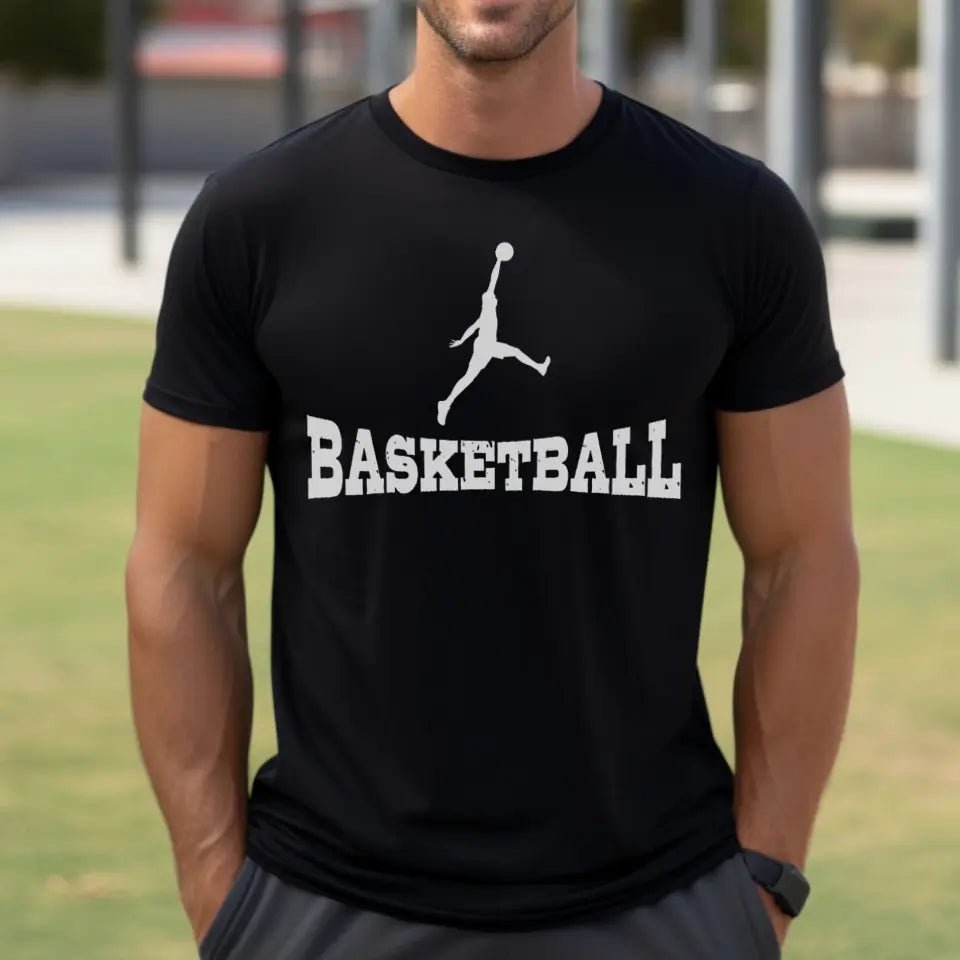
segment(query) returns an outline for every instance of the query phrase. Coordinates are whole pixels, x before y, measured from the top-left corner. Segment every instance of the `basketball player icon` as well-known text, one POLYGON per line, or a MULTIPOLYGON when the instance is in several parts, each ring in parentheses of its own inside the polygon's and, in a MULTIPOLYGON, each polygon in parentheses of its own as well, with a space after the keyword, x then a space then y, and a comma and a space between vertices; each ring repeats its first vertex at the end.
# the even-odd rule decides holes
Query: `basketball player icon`
POLYGON ((482 305, 479 317, 464 332, 459 339, 450 342, 450 348, 461 346, 471 335, 476 334, 473 345, 473 351, 466 371, 454 386, 446 399, 438 402, 437 423, 444 425, 451 406, 456 398, 467 388, 492 359, 514 358, 545 375, 550 364, 549 355, 540 363, 533 360, 518 348, 498 340, 497 298, 494 291, 499 275, 501 263, 512 259, 515 251, 510 243, 502 242, 497 245, 495 252, 496 260, 487 290, 482 295, 482 305))

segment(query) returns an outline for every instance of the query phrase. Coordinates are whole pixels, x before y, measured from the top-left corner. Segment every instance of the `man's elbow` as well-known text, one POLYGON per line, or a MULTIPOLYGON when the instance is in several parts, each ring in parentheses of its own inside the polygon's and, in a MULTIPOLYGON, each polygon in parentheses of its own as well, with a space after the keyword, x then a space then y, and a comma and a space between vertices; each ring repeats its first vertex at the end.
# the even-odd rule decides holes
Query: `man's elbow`
POLYGON ((149 645, 172 637, 175 632, 170 629, 170 622, 181 615, 186 604, 192 597, 194 602, 213 592, 211 587, 205 587, 204 582, 212 579, 204 573, 204 565, 191 555, 190 551, 172 541, 137 532, 125 558, 124 588, 129 631, 130 645, 149 645))
POLYGON ((851 530, 844 538, 841 546, 839 559, 840 575, 847 590, 855 602, 859 598, 861 573, 860 568, 859 550, 855 536, 851 530))
POLYGON ((243 588, 242 557, 167 536, 138 532, 129 548, 125 565, 125 594, 131 643, 165 642, 178 632, 171 627, 184 618, 201 615, 215 619, 232 620, 236 604, 242 604, 243 588))
POLYGON ((860 586, 860 568, 859 551, 854 532, 850 526, 845 524, 839 525, 826 533, 822 543, 818 540, 813 540, 813 548, 816 552, 816 561, 824 565, 829 571, 839 590, 848 595, 854 600, 858 597, 860 586))
POLYGON ((818 597, 813 599, 830 611, 834 620, 845 625, 842 635, 853 645, 855 639, 861 577, 859 551, 854 532, 848 525, 839 525, 834 529, 817 536, 811 536, 801 549, 803 559, 800 566, 807 571, 809 581, 814 584, 818 597))
POLYGON ((860 585, 860 569, 859 552, 854 533, 848 524, 839 523, 804 530, 793 536, 783 536, 776 545, 770 544, 766 550, 744 551, 745 573, 745 595, 750 606, 762 606, 776 598, 799 592, 821 607, 832 607, 837 614, 855 624, 860 585))
POLYGON ((164 571, 170 568, 161 560, 160 552, 145 538, 137 533, 127 553, 124 571, 124 588, 128 625, 128 638, 131 646, 141 644, 152 636, 157 635, 156 623, 164 605, 161 584, 170 577, 164 571))

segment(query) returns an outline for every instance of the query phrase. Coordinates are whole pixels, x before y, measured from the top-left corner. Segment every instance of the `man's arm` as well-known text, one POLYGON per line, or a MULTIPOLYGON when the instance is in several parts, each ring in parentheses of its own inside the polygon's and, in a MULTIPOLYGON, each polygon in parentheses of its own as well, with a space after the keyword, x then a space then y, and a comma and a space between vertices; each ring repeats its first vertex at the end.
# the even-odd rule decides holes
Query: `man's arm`
MULTIPOLYGON (((736 748, 735 813, 740 844, 803 867, 819 802, 836 758, 848 706, 853 667, 859 570, 851 519, 849 421, 843 385, 839 383, 803 400, 756 412, 718 414, 722 486, 728 520, 744 556, 743 643, 734 682, 734 715, 736 748)), ((762 891, 782 940, 789 920, 762 891)))
POLYGON ((181 896, 198 942, 202 938, 243 862, 248 783, 247 770, 252 711, 252 679, 246 641, 242 559, 260 510, 267 434, 205 426, 173 417, 144 405, 141 423, 136 532, 125 569, 129 628, 129 659, 133 714, 144 762, 170 834, 181 896))

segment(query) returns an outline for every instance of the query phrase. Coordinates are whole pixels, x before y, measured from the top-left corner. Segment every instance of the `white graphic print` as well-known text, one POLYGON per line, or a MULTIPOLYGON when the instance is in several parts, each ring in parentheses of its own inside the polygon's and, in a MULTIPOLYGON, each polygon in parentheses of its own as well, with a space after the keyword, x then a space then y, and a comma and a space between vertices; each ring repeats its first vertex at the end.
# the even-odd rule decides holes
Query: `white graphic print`
MULTIPOLYGON (((667 423, 664 419, 648 422, 637 437, 629 425, 608 432, 590 431, 577 441, 561 435, 504 440, 422 437, 393 433, 384 443, 367 428, 358 427, 346 444, 340 427, 335 421, 307 414, 306 431, 310 447, 310 471, 306 490, 309 500, 347 496, 501 490, 612 495, 660 500, 681 500, 681 462, 673 462, 664 476, 667 423)), ((550 356, 538 363, 514 346, 498 341, 497 299, 494 292, 501 264, 513 259, 513 245, 502 241, 495 249, 496 260, 478 319, 450 347, 457 347, 476 334, 468 367, 445 400, 438 402, 438 422, 444 425, 452 403, 493 359, 514 358, 544 375, 550 366, 550 356)))
POLYGON ((507 441, 418 437, 393 434, 381 445, 368 428, 357 428, 351 454, 346 452, 342 431, 333 420, 306 415, 306 430, 310 443, 310 473, 307 486, 308 499, 377 494, 400 494, 490 490, 564 492, 675 500, 681 499, 681 463, 673 462, 669 476, 663 475, 666 420, 648 422, 646 433, 647 447, 634 439, 630 426, 616 429, 602 439, 598 431, 586 433, 579 444, 572 446, 563 435, 507 441))
POLYGON ((533 360, 521 350, 497 339, 498 330, 497 299, 494 291, 499 275, 501 263, 510 261, 515 253, 511 243, 502 242, 497 245, 495 252, 496 260, 487 290, 482 295, 482 305, 480 315, 458 339, 450 342, 450 348, 461 346, 470 336, 476 334, 473 345, 473 352, 466 371, 454 386, 446 399, 438 402, 437 420, 440 425, 444 425, 451 406, 456 398, 467 388, 492 359, 514 358, 545 375, 550 364, 549 355, 540 363, 533 360))

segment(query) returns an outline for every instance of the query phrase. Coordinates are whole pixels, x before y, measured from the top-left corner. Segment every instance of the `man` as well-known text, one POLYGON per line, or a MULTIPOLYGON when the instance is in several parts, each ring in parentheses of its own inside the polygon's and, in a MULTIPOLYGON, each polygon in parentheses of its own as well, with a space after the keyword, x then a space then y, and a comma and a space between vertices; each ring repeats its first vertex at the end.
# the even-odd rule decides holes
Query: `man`
POLYGON ((787 187, 762 166, 579 74, 573 0, 420 0, 415 70, 400 84, 315 122, 209 178, 187 216, 172 252, 142 422, 137 531, 127 569, 133 707, 143 756, 171 835, 181 895, 203 958, 314 960, 581 960, 774 957, 807 892, 802 871, 818 804, 839 746, 851 677, 858 571, 849 507, 848 422, 818 243, 787 187), (735 777, 712 735, 695 659, 719 463, 726 513, 744 556, 743 641, 734 684, 735 777), (276 494, 272 665, 278 753, 258 770, 248 798, 247 757, 252 703, 241 562, 260 507, 265 466, 276 494), (553 361, 543 377, 516 363, 489 363, 439 426, 437 404, 461 370, 448 346, 486 279, 491 249, 508 241, 516 252, 497 289, 512 342, 553 361))

